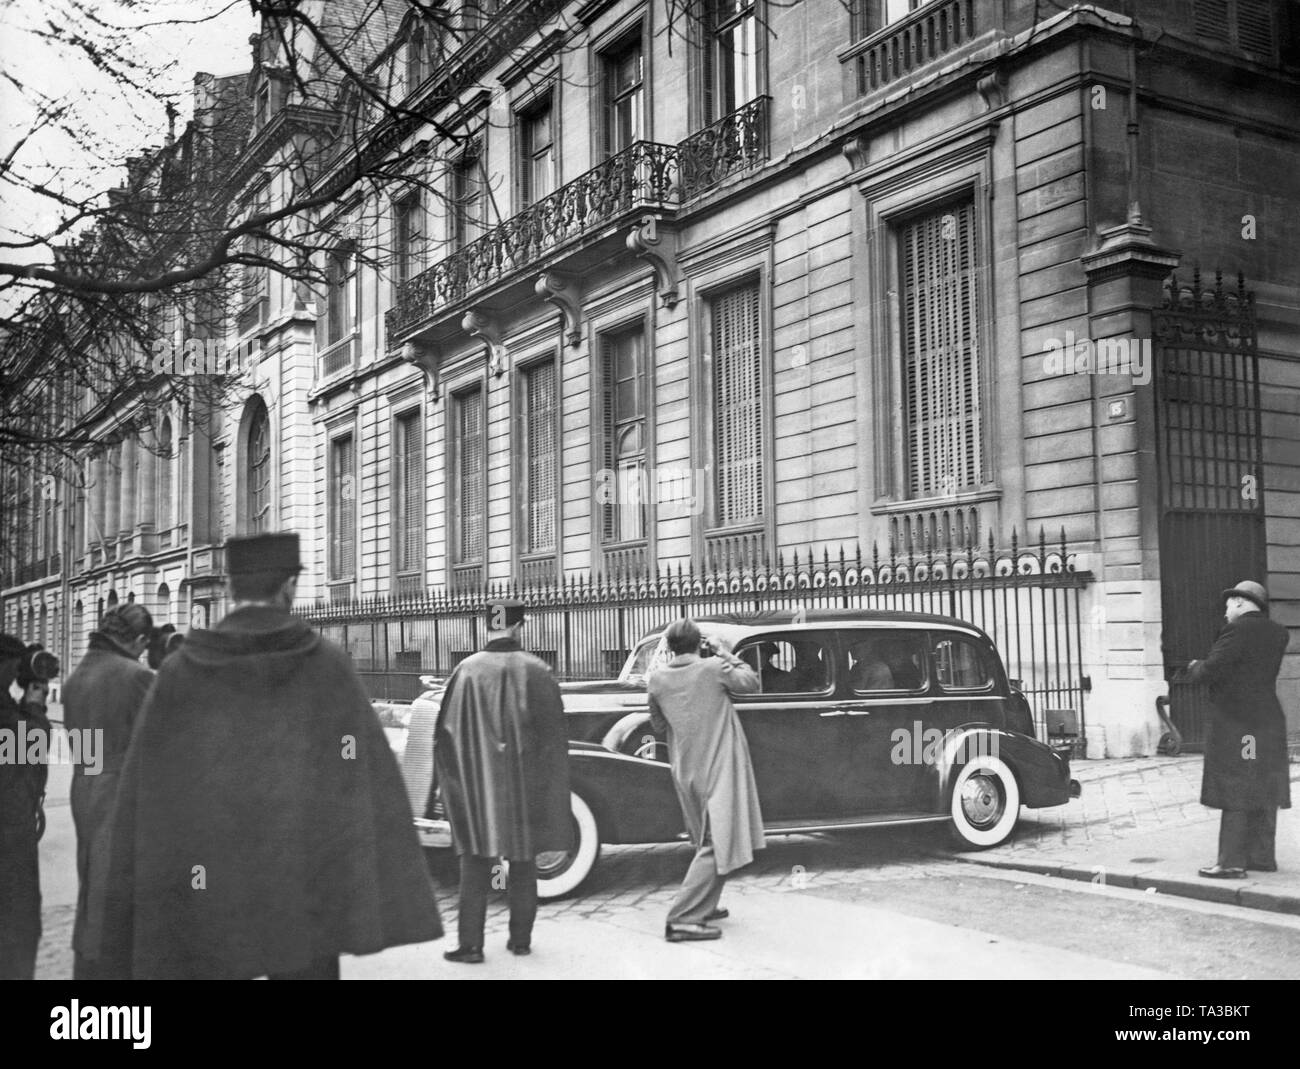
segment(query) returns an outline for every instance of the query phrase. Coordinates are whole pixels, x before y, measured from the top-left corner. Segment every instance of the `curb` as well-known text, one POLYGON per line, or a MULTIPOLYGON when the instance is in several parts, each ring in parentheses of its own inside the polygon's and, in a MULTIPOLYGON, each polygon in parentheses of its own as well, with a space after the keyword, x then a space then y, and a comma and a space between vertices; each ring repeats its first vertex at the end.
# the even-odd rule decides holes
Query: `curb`
POLYGON ((1264 890, 1250 881, 1193 881, 1141 872, 1107 871, 1101 881, 1095 868, 1086 868, 1070 863, 1023 862, 955 855, 955 860, 1006 870, 1019 871, 1083 882, 1094 882, 1142 891, 1153 890, 1159 893, 1271 912, 1300 915, 1300 895, 1281 893, 1264 890))

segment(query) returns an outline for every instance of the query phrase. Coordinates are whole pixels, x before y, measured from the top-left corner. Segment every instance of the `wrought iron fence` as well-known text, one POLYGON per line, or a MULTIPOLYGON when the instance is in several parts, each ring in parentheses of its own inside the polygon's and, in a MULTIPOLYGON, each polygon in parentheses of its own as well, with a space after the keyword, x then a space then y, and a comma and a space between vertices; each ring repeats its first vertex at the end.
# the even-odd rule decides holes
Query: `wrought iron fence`
POLYGON ((526 644, 564 679, 612 678, 640 638, 684 614, 697 617, 802 608, 878 609, 928 612, 957 617, 981 627, 997 645, 1010 677, 1019 680, 1033 708, 1040 735, 1046 737, 1049 714, 1071 709, 1084 740, 1084 696, 1089 683, 1082 673, 1080 597, 1092 575, 1076 570, 1063 534, 1059 544, 1049 544, 1041 533, 1037 545, 1022 545, 1014 532, 1008 549, 996 550, 991 536, 987 547, 922 547, 906 553, 830 553, 799 555, 757 568, 724 567, 707 574, 681 569, 636 577, 572 578, 545 588, 495 584, 465 592, 438 590, 416 597, 315 605, 301 612, 306 620, 349 652, 374 697, 408 701, 420 691, 419 675, 445 675, 484 642, 482 611, 492 597, 518 597, 530 605, 526 644))

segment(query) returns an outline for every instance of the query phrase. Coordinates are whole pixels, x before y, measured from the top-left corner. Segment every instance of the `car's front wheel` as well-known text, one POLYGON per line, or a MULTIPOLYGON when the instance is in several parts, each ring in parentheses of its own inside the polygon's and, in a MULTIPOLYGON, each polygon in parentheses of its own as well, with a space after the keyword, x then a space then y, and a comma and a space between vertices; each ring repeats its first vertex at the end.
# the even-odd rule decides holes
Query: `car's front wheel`
POLYGON ((1018 819, 1020 804, 1020 790, 1013 772, 999 757, 983 756, 971 761, 959 770, 954 780, 950 806, 953 839, 963 848, 989 848, 1004 842, 1010 835, 1018 819))
POLYGON ((590 806, 580 795, 571 791, 571 817, 573 826, 574 846, 571 850, 544 852, 536 858, 539 900, 555 899, 576 890, 592 872, 600 856, 600 844, 597 824, 590 806))

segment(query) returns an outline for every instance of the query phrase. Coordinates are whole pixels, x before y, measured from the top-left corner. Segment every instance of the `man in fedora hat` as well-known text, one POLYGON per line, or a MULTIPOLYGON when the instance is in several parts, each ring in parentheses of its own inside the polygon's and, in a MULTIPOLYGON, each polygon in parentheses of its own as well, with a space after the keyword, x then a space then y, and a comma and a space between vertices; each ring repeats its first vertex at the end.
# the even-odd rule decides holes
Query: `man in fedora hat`
POLYGON ((522 602, 499 598, 486 606, 486 647, 459 664, 446 684, 438 716, 433 746, 439 786, 460 860, 459 946, 443 955, 449 961, 471 964, 482 963, 487 894, 495 859, 509 860, 508 892, 510 911, 508 949, 516 955, 529 954, 537 903, 537 855, 547 852, 568 850, 572 844, 565 722, 560 688, 547 664, 523 650, 518 636, 527 619, 522 602))
POLYGON ((1249 870, 1271 872, 1277 869, 1274 845, 1278 807, 1290 808, 1289 777, 1285 718, 1274 687, 1290 636, 1286 628, 1267 618, 1268 596, 1262 584, 1246 580, 1223 592, 1226 623, 1207 658, 1189 664, 1188 680, 1208 685, 1211 711, 1206 739, 1201 804, 1222 810, 1217 862, 1198 871, 1205 878, 1243 879, 1249 870))
POLYGON ((101 979, 97 964, 100 933, 90 919, 88 908, 92 887, 105 876, 108 858, 108 823, 114 804, 120 773, 135 722, 143 708, 155 674, 138 662, 154 630, 151 614, 140 604, 132 602, 108 610, 89 637, 88 650, 63 686, 64 724, 71 730, 99 732, 103 766, 96 769, 75 765, 69 799, 77 838, 78 899, 73 936, 74 979, 101 979))
POLYGON ((437 939, 443 931, 400 774, 382 727, 347 654, 290 614, 300 567, 296 533, 232 539, 225 548, 234 607, 213 630, 191 629, 183 646, 164 661, 133 737, 122 771, 113 823, 104 926, 108 960, 134 978, 213 978, 338 979, 340 954, 370 954, 391 946, 437 939))

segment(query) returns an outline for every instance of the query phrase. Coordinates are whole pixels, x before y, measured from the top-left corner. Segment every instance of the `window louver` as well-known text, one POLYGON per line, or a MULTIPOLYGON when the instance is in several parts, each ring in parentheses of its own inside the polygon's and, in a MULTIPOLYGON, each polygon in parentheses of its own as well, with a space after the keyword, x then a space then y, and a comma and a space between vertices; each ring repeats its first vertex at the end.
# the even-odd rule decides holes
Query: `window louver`
POLYGON ((715 521, 720 527, 759 520, 765 509, 763 482, 764 431, 758 283, 754 282, 719 296, 712 302, 712 330, 714 421, 714 458, 716 470, 715 521))
POLYGON ((459 564, 482 560, 485 554, 484 505, 484 446, 482 400, 481 389, 475 389, 455 396, 454 434, 454 494, 453 499, 454 563, 459 564))
POLYGON ((525 381, 523 422, 526 440, 524 450, 526 487, 524 525, 525 540, 524 551, 530 553, 554 550, 556 540, 558 447, 556 420, 556 364, 552 361, 531 367, 524 374, 525 381))
POLYGON ((421 570, 423 561, 423 534, 424 474, 422 432, 419 410, 402 415, 397 419, 395 429, 395 504, 397 571, 401 573, 421 570))
POLYGON ((330 579, 343 579, 352 577, 355 572, 356 543, 354 454, 352 434, 333 439, 331 446, 329 520, 330 524, 330 579))

